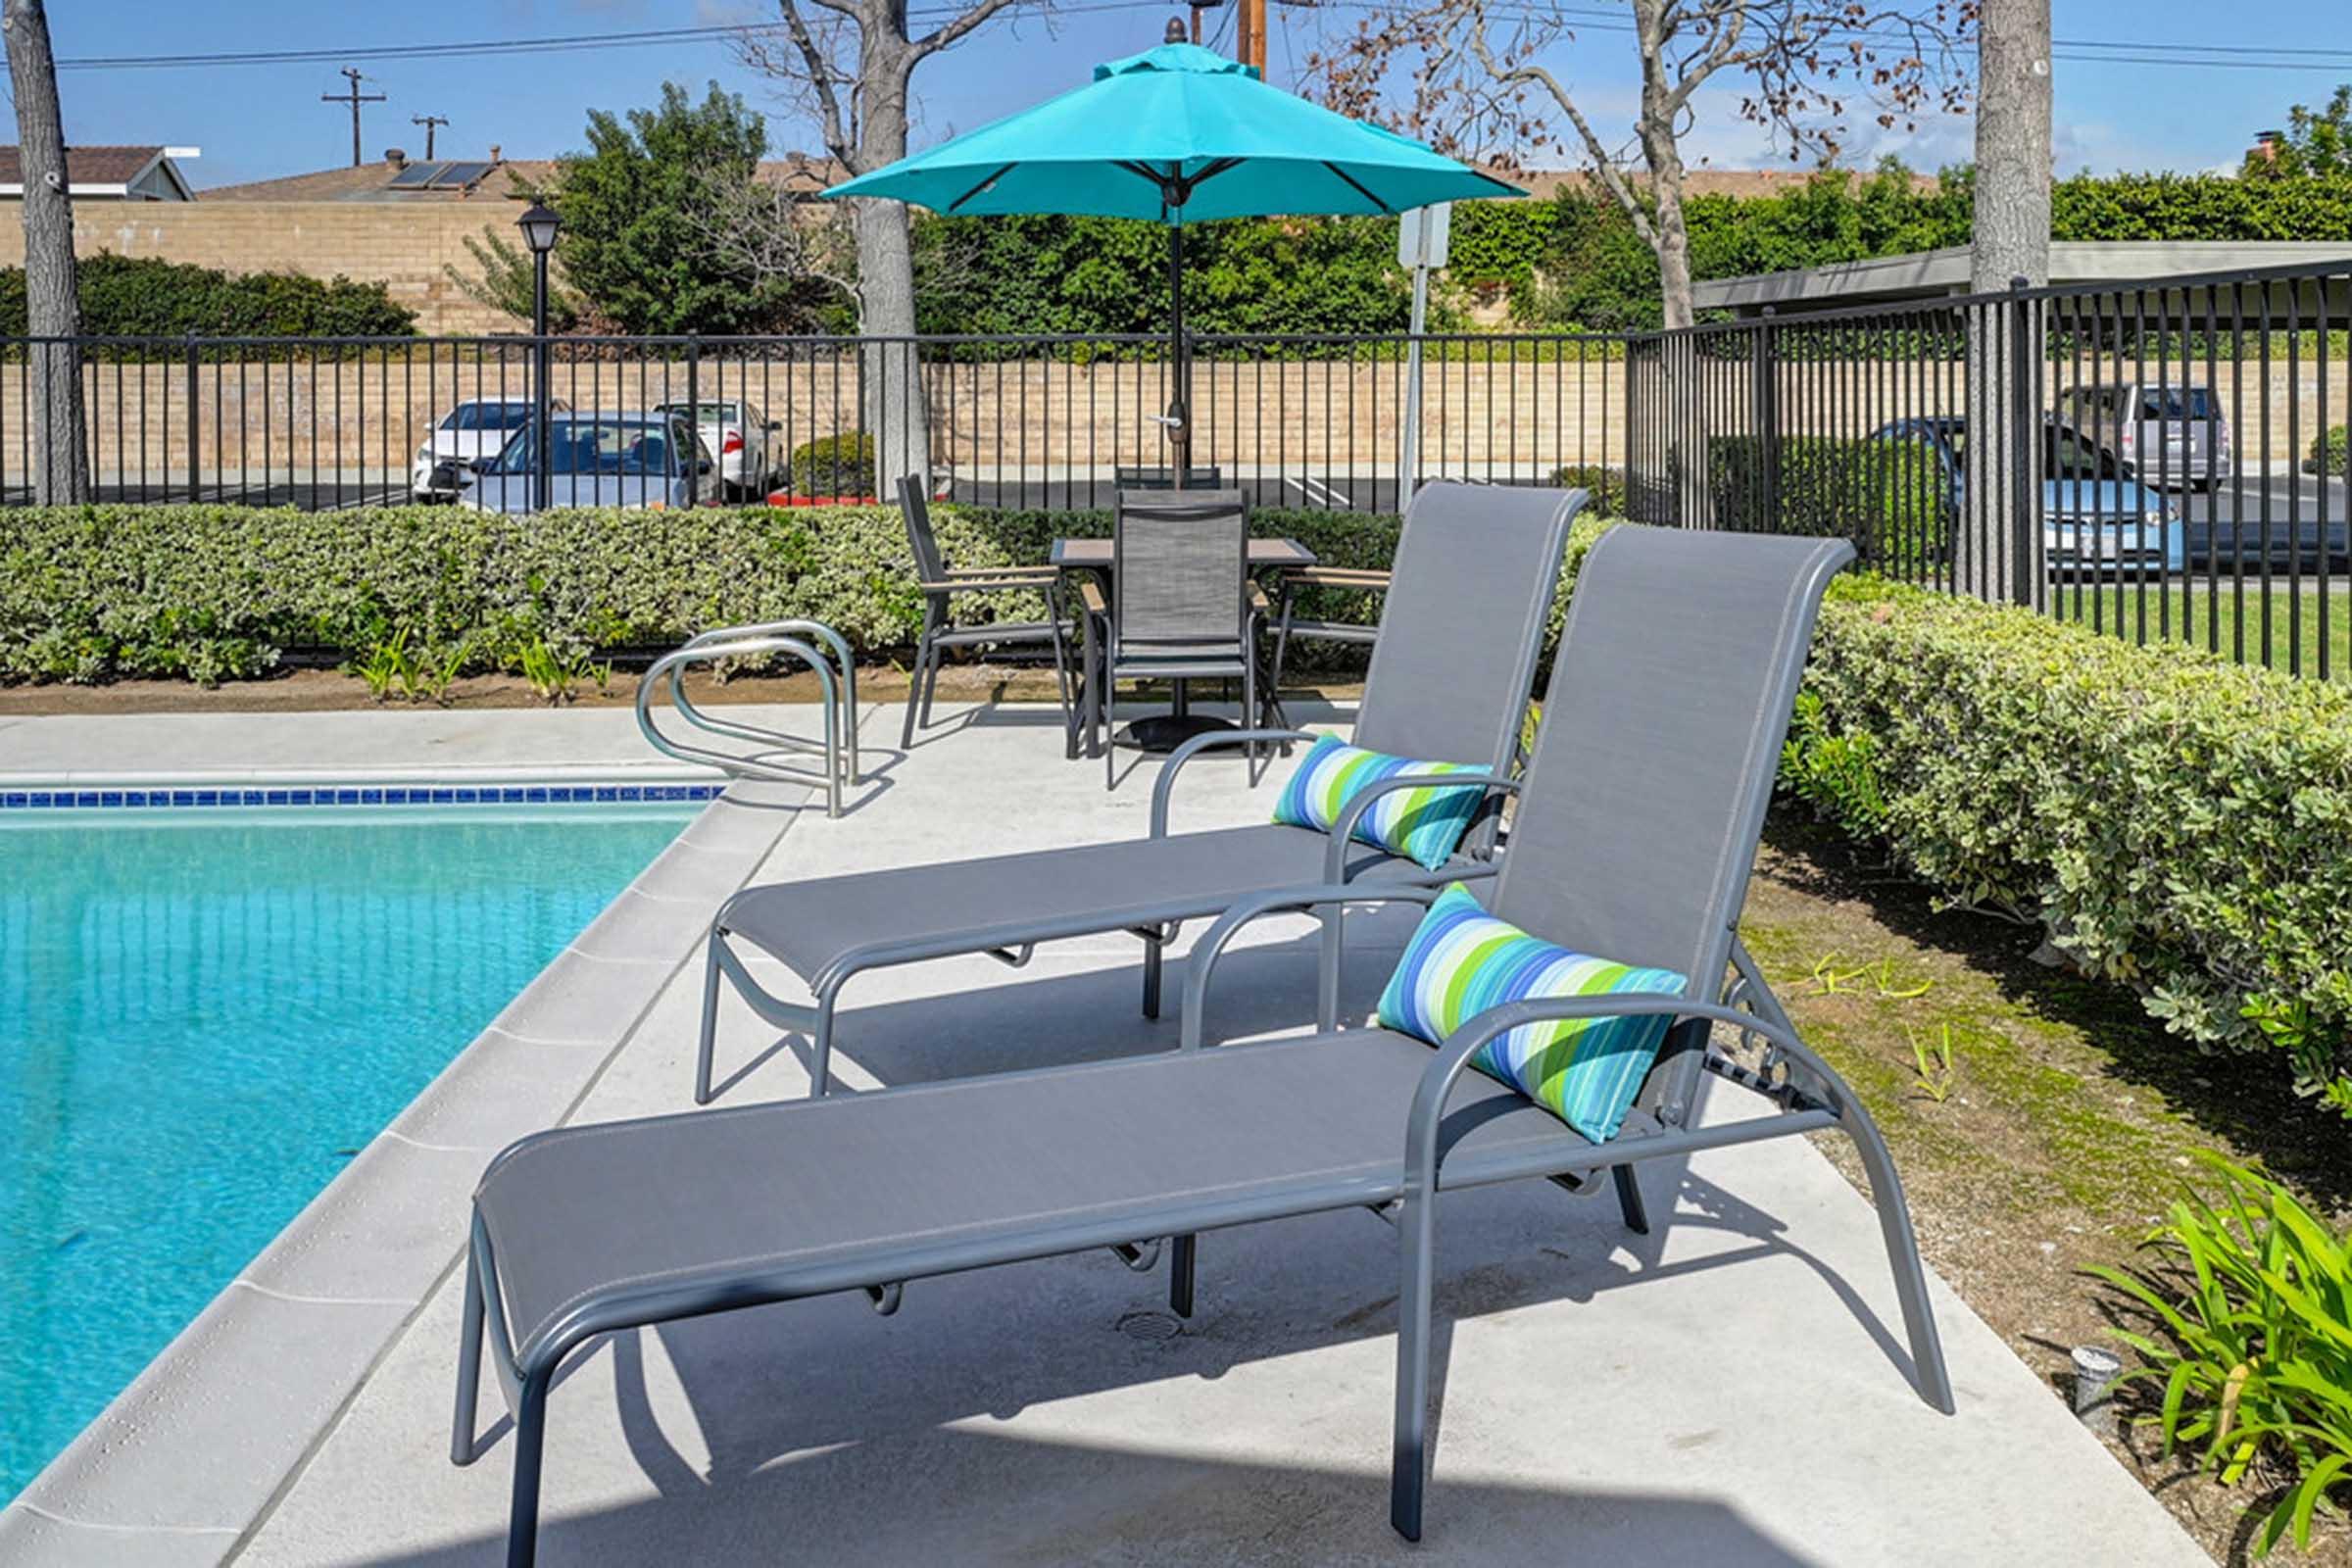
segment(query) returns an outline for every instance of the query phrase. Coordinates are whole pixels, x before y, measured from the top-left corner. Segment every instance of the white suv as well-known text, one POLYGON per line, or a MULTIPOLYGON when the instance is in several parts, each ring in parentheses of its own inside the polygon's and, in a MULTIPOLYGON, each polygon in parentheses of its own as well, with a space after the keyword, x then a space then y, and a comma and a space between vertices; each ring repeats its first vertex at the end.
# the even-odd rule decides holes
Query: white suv
POLYGON ((2074 387, 2059 398, 2060 417, 2106 455, 2117 460, 2125 473, 2146 485, 2181 488, 2226 483, 2231 476, 2231 433, 2218 397, 2205 385, 2138 385, 2124 383, 2074 387))
POLYGON ((763 496, 775 483, 780 466, 769 436, 781 429, 781 422, 764 418, 757 407, 739 399, 673 401, 658 406, 658 412, 697 420, 703 445, 717 457, 717 475, 730 493, 744 497, 763 496))

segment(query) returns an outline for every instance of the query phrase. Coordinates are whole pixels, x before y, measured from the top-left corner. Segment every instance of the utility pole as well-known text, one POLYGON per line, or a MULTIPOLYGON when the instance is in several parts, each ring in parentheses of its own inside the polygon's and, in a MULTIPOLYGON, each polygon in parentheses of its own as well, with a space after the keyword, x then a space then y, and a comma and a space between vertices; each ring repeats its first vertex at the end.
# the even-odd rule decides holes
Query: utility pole
POLYGON ((1240 62, 1256 68, 1262 79, 1265 73, 1266 51, 1266 0, 1238 0, 1239 8, 1236 48, 1236 58, 1240 62))
POLYGON ((364 95, 360 89, 364 74, 355 68, 343 68, 340 72, 349 81, 348 93, 321 95, 321 102, 349 105, 352 122, 352 167, 363 165, 361 108, 364 103, 388 101, 385 94, 364 95))
POLYGON ((434 158, 434 137, 435 127, 448 124, 447 118, 434 115, 412 116, 412 123, 420 124, 425 128, 426 138, 424 157, 428 162, 434 158))

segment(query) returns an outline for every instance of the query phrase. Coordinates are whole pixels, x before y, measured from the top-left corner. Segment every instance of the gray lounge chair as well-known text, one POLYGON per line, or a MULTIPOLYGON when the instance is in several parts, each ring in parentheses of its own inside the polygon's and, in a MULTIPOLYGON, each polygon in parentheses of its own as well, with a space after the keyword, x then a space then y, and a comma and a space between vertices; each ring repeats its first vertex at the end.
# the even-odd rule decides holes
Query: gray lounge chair
POLYGON ((1106 1247, 1138 1265, 1169 1244, 1171 1306, 1190 1315, 1200 1231, 1364 1204, 1397 1219, 1402 1268, 1391 1521, 1409 1540, 1421 1535, 1437 1191, 1541 1177, 1582 1191, 1609 1171, 1628 1225, 1646 1230, 1635 1163, 1836 1128, 1855 1144, 1882 1220, 1920 1396, 1947 1414, 1954 1405, 1899 1178, 1866 1111, 1837 1074, 1803 1044, 1734 934, 1823 584, 1853 553, 1844 542, 1623 529, 1598 543, 1586 565, 1491 908, 1540 936, 1692 977, 1687 994, 1513 1003, 1469 1020, 1439 1048, 1374 1027, 1337 1032, 1327 999, 1320 1033, 1301 1039, 1203 1049, 1205 1004, 1217 954, 1240 926, 1273 908, 1436 896, 1432 888, 1335 886, 1277 889, 1230 911, 1204 937, 1189 976, 1183 1049, 1148 1056, 815 1100, 556 1130, 521 1141, 492 1161, 475 1195, 452 1446, 456 1463, 471 1462, 484 1329, 514 1423, 509 1564, 532 1562, 549 1388, 569 1353, 598 1335, 791 1298, 860 1290, 887 1315, 908 1280, 1106 1247), (1499 1082, 1464 1069, 1478 1047, 1523 1022, 1639 1012, 1677 1016, 1621 1133, 1597 1146, 1499 1082), (1694 1101, 1707 1075, 1755 1093, 1763 1115, 1701 1125, 1694 1101), (1716 1024, 1764 1043, 1759 1062, 1715 1042, 1716 1024))
MULTIPOLYGON (((1243 729, 1195 738, 1170 755, 1155 783, 1149 838, 753 887, 720 907, 710 932, 696 1084, 697 1103, 712 1099, 715 1028, 722 976, 764 1021, 809 1036, 813 1094, 828 1090, 835 1009, 844 985, 865 969, 987 952, 1017 968, 1041 942, 1127 930, 1144 941, 1143 1012, 1158 1016, 1162 949, 1181 921, 1212 915, 1268 887, 1360 878, 1433 885, 1491 874, 1492 820, 1475 828, 1462 854, 1438 873, 1334 834, 1271 823, 1173 836, 1165 829, 1173 785, 1185 764, 1205 748, 1314 738, 1300 731, 1243 729), (808 1004, 777 998, 759 985, 734 949, 744 942, 785 963, 812 992, 808 1004)), ((1570 522, 1586 493, 1433 484, 1418 493, 1352 735, 1359 744, 1396 757, 1483 764, 1498 777, 1510 771, 1570 522)))

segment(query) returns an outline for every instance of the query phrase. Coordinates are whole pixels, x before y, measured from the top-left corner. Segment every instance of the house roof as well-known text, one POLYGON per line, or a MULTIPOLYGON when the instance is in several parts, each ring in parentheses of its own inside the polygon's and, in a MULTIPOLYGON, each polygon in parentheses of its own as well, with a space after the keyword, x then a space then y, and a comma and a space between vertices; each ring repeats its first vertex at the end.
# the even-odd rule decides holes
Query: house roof
MULTIPOLYGON (((1770 308, 1778 313, 1926 301, 1969 293, 1972 255, 1966 246, 1845 262, 1815 268, 1702 281, 1693 284, 1693 305, 1701 311, 1728 310, 1749 317, 1770 308)), ((2352 261, 2352 242, 2260 241, 2059 241, 2049 247, 2049 275, 2052 285, 2125 285, 2145 280, 2194 278, 2265 268, 2332 268, 2352 261)), ((2220 287, 2192 289, 2200 313, 2209 293, 2225 315, 2234 308, 2220 287)), ((2259 308, 2270 293, 2255 287, 2247 293, 2259 308)), ((2329 292, 2340 299, 2341 280, 2333 280, 2329 292)))
MULTIPOLYGON (((421 202, 521 198, 528 190, 554 184, 561 171, 560 161, 545 159, 484 159, 453 155, 432 160, 444 164, 488 164, 489 169, 471 183, 395 188, 392 181, 424 166, 424 159, 381 160, 368 164, 209 188, 201 192, 203 202, 307 202, 311 201, 421 202)), ((812 193, 829 183, 830 163, 795 156, 761 162, 759 177, 764 182, 781 183, 794 190, 812 193)))
MULTIPOLYGON (((156 145, 69 145, 67 153, 69 190, 117 194, 160 164, 184 196, 193 196, 185 180, 171 161, 177 157, 196 157, 196 149, 156 145)), ((21 149, 16 145, 0 146, 0 195, 21 195, 23 184, 21 149)))

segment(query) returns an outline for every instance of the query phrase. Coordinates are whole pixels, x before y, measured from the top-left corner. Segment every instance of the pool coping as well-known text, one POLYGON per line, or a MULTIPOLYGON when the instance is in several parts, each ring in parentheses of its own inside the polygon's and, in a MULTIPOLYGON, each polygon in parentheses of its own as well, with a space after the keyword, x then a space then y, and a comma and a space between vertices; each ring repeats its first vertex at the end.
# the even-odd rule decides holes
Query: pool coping
POLYGON ((740 781, 713 800, 463 1051, 328 1183, 5 1508, 0 1508, 0 1560, 219 1563, 260 1524, 375 1367, 461 1258, 471 1188, 488 1157, 519 1135, 565 1120, 588 1094, 672 978, 696 956, 716 905, 748 880, 810 802, 808 788, 740 781))

